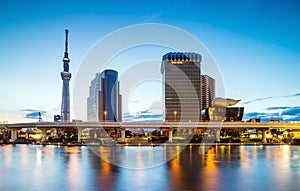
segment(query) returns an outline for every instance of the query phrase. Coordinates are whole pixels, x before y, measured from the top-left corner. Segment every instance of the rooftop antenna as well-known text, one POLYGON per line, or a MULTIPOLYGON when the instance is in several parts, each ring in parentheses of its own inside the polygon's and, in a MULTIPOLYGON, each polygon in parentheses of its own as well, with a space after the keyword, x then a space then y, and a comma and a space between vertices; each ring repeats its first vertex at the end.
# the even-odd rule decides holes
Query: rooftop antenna
POLYGON ((66 37, 65 42, 65 49, 63 61, 64 63, 64 72, 69 72, 69 65, 70 59, 68 57, 68 29, 65 29, 65 33, 66 37))
POLYGON ((66 38, 65 41, 65 56, 63 57, 68 58, 68 29, 65 29, 66 38))

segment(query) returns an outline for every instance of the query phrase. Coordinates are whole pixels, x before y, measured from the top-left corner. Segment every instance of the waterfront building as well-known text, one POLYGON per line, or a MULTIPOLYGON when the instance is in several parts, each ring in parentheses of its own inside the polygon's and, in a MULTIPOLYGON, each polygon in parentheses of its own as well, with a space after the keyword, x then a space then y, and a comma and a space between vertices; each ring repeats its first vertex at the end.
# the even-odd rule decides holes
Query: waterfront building
POLYGON ((61 121, 66 122, 70 121, 70 103, 69 86, 69 82, 71 78, 71 74, 69 71, 69 66, 70 60, 68 56, 68 30, 65 30, 66 39, 65 40, 65 49, 63 61, 63 70, 61 73, 61 77, 63 81, 62 97, 61 112, 61 121))
POLYGON ((243 116, 244 112, 244 107, 210 107, 205 109, 205 115, 204 120, 217 121, 242 121, 243 116))
POLYGON ((215 98, 215 79, 207 75, 201 75, 201 110, 203 110, 209 107, 212 107, 212 103, 215 98))
POLYGON ((176 121, 194 122, 201 120, 201 89, 200 85, 201 79, 201 74, 200 63, 202 58, 201 55, 193 52, 184 53, 180 52, 171 52, 163 55, 161 68, 163 93, 163 102, 165 107, 164 114, 164 119, 169 122, 176 121))
POLYGON ((227 107, 226 110, 225 117, 225 121, 241 121, 243 117, 244 111, 244 107, 227 107))
POLYGON ((236 100, 228 98, 227 99, 218 97, 213 100, 212 107, 209 107, 205 109, 205 111, 204 120, 221 121, 241 121, 243 117, 244 111, 244 107, 231 107, 233 106, 240 102, 242 100, 236 100))
POLYGON ((109 121, 113 122, 122 121, 121 102, 121 96, 119 93, 119 86, 118 75, 117 71, 112 70, 108 69, 110 70, 105 70, 101 73, 97 73, 95 77, 91 82, 89 92, 89 96, 87 99, 87 121, 109 121))

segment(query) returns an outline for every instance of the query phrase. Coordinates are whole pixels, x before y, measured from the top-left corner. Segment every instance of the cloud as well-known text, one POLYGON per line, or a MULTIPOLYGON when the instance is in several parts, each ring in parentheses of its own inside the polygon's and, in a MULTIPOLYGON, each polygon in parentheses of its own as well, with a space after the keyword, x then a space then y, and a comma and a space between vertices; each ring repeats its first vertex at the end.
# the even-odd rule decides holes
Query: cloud
POLYGON ((24 118, 31 119, 39 119, 39 115, 44 116, 48 113, 46 111, 31 109, 21 109, 23 110, 19 110, 25 112, 25 114, 24 118))
POLYGON ((245 117, 250 118, 260 118, 269 116, 269 113, 261 112, 249 112, 251 113, 247 113, 246 112, 245 117))
POLYGON ((270 121, 271 117, 272 118, 276 120, 278 120, 279 119, 278 112, 277 115, 273 116, 275 115, 273 113, 259 112, 251 112, 249 113, 245 113, 244 116, 244 120, 255 119, 260 119, 262 123, 263 122, 267 122, 270 121))
POLYGON ((299 115, 300 117, 300 106, 295 106, 297 107, 292 107, 286 110, 282 111, 282 115, 285 116, 283 115, 294 116, 298 116, 299 115))
POLYGON ((278 106, 276 107, 272 107, 264 108, 267 110, 283 110, 291 108, 288 106, 278 106))
POLYGON ((30 112, 36 111, 38 110, 30 109, 23 109, 19 111, 30 112))
POLYGON ((298 116, 292 116, 287 118, 286 121, 300 121, 300 115, 296 115, 298 116))
POLYGON ((275 97, 270 97, 272 96, 269 97, 259 98, 244 102, 243 104, 245 105, 248 104, 255 102, 264 100, 268 100, 273 98, 275 97))
POLYGON ((292 94, 285 97, 296 97, 300 96, 300 92, 298 93, 292 94))
POLYGON ((300 91, 299 93, 289 94, 291 95, 277 96, 272 96, 260 98, 255 99, 247 101, 243 103, 244 105, 259 101, 268 100, 276 98, 281 98, 292 97, 296 97, 300 96, 300 91))
POLYGON ((265 109, 270 111, 277 110, 281 110, 280 113, 278 111, 274 112, 255 112, 245 113, 244 115, 244 119, 247 120, 253 118, 259 118, 262 120, 260 121, 266 122, 270 120, 272 118, 276 120, 291 121, 300 121, 300 106, 291 107, 287 106, 281 106, 277 107, 270 107, 265 109))
POLYGON ((151 113, 150 110, 146 110, 142 111, 134 113, 124 113, 122 117, 122 121, 131 121, 148 122, 162 122, 163 120, 163 116, 164 115, 155 113, 156 114, 151 113))

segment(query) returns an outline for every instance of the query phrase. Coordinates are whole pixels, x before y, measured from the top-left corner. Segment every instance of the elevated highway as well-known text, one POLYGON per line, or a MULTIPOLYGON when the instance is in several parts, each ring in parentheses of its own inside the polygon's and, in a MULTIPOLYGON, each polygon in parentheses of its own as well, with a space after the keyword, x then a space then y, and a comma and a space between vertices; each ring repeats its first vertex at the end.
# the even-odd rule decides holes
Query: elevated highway
POLYGON ((296 130, 300 130, 300 123, 282 122, 224 122, 212 121, 210 122, 42 122, 26 123, 22 123, 6 124, 0 125, 0 127, 10 129, 35 128, 68 128, 72 127, 79 128, 124 128, 128 129, 135 128, 211 128, 234 129, 281 129, 285 130, 287 129, 296 130))
POLYGON ((276 129, 298 131, 300 131, 300 123, 282 122, 231 122, 211 121, 209 122, 42 122, 26 123, 4 124, 0 125, 0 128, 4 128, 7 130, 11 131, 11 139, 16 141, 17 137, 17 131, 23 128, 34 128, 41 129, 43 133, 43 137, 42 142, 46 137, 46 133, 47 129, 58 128, 74 128, 78 129, 78 140, 81 140, 82 130, 87 128, 90 129, 102 129, 100 128, 109 129, 119 129, 121 133, 122 142, 125 142, 125 129, 135 129, 139 128, 148 129, 167 129, 169 132, 169 141, 172 142, 173 132, 174 129, 185 130, 192 131, 196 129, 210 129, 214 130, 227 129, 243 130, 248 129, 255 129, 259 130, 263 132, 263 142, 266 142, 266 134, 267 130, 276 129))

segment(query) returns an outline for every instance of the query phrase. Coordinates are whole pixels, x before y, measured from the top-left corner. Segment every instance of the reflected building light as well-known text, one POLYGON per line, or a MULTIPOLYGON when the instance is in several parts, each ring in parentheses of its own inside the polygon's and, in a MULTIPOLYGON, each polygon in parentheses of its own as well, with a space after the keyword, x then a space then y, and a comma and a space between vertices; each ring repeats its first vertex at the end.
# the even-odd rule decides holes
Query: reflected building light
POLYGON ((215 149, 216 148, 212 147, 207 151, 206 156, 206 161, 205 159, 206 168, 205 168, 207 172, 216 172, 217 168, 216 167, 215 161, 216 163, 215 158, 215 149))
POLYGON ((74 182, 80 182, 81 180, 80 174, 80 169, 78 152, 78 148, 72 147, 65 147, 66 151, 70 153, 70 157, 67 158, 67 167, 66 172, 67 182, 68 182, 67 184, 70 190, 77 190, 79 189, 74 182))

